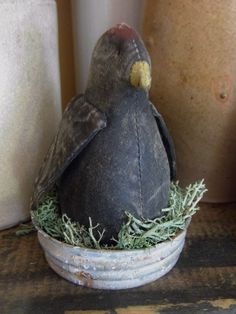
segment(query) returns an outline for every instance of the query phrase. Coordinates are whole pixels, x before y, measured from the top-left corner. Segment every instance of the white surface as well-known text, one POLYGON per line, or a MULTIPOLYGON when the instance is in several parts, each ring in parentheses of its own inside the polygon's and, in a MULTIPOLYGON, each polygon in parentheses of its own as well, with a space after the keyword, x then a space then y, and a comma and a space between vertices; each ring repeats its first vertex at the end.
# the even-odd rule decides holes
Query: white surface
POLYGON ((76 89, 78 93, 83 92, 86 86, 88 76, 88 72, 92 51, 96 42, 103 32, 109 28, 121 22, 125 22, 139 31, 142 17, 143 0, 72 0, 73 33, 74 35, 74 50, 76 74, 76 89))
POLYGON ((33 183, 41 162, 52 139, 61 116, 61 109, 58 52, 56 6, 55 1, 46 0, 22 0, 0 1, 0 113, 0 218, 0 229, 8 227, 26 219, 29 215, 29 203, 33 187, 33 183))

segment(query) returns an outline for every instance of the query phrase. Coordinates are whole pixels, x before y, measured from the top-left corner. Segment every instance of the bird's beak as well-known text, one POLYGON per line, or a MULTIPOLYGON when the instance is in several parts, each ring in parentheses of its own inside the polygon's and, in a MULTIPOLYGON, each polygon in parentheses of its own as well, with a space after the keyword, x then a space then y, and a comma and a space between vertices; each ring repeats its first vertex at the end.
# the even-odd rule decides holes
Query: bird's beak
POLYGON ((151 72, 150 65, 145 61, 137 61, 132 65, 130 73, 130 81, 131 85, 137 88, 141 88, 145 90, 149 90, 151 86, 151 72))

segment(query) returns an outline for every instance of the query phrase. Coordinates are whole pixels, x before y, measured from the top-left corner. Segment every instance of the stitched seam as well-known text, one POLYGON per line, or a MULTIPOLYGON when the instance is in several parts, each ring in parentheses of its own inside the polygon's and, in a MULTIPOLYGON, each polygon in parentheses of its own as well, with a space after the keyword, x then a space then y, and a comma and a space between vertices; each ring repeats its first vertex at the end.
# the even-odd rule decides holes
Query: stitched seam
POLYGON ((137 116, 137 110, 135 113, 135 121, 136 137, 137 149, 138 153, 138 157, 139 179, 139 197, 141 209, 141 215, 143 215, 143 206, 142 189, 142 181, 141 183, 142 177, 141 160, 141 156, 140 141, 139 130, 137 116))
POLYGON ((141 60, 141 58, 139 50, 135 39, 133 39, 133 43, 135 50, 135 51, 137 55, 139 60, 141 60))

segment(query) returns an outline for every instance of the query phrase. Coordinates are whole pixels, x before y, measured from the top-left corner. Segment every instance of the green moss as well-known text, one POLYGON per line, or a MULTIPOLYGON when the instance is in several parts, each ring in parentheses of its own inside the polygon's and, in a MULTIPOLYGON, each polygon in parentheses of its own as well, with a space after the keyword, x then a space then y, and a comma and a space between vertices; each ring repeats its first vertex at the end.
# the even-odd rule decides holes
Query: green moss
POLYGON ((16 231, 15 232, 16 236, 24 236, 31 233, 35 231, 35 229, 31 222, 29 223, 24 223, 20 224, 16 231))
POLYGON ((203 180, 191 185, 184 189, 180 188, 178 183, 172 183, 171 187, 168 207, 162 210, 164 215, 162 217, 151 220, 141 220, 137 219, 127 212, 126 214, 128 218, 127 223, 123 225, 119 233, 117 243, 117 248, 127 249, 140 248, 145 248, 153 246, 161 242, 171 239, 177 235, 180 230, 184 230, 191 217, 200 209, 197 205, 203 196, 206 190, 203 180))
MULTIPOLYGON (((124 212, 127 217, 127 222, 122 226, 117 239, 112 239, 117 243, 111 249, 135 249, 151 247, 161 242, 171 239, 177 235, 180 230, 184 230, 189 220, 196 212, 199 208, 197 206, 203 195, 207 191, 202 180, 183 189, 179 186, 178 182, 171 184, 170 194, 168 207, 162 210, 164 216, 152 220, 138 219, 133 216, 128 212, 124 212)), ((78 223, 73 222, 65 215, 60 215, 58 209, 58 201, 55 193, 46 197, 44 201, 33 213, 32 217, 35 224, 51 236, 63 242, 76 246, 99 249, 104 248, 108 248, 108 246, 101 246, 100 242, 104 234, 105 230, 100 230, 98 224, 93 226, 91 218, 89 218, 89 228, 82 226, 78 223)))

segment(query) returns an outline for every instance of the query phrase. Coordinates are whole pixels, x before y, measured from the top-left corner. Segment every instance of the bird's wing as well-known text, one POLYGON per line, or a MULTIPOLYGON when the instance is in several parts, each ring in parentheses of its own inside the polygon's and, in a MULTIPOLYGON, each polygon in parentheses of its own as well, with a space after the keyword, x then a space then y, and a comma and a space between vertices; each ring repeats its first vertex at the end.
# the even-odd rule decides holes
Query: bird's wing
POLYGON ((156 119, 156 120, 159 130, 164 146, 166 151, 170 167, 170 172, 171 180, 174 180, 176 177, 176 158, 173 140, 172 139, 167 127, 162 116, 161 115, 157 110, 154 105, 150 102, 150 104, 152 108, 153 114, 156 119))
POLYGON ((83 95, 80 95, 75 97, 68 106, 64 113, 57 133, 51 145, 40 170, 37 178, 35 182, 35 188, 31 203, 31 209, 34 209, 38 204, 42 198, 53 186, 58 178, 62 175, 63 171, 67 168, 74 158, 76 158, 79 154, 88 144, 100 130, 106 126, 106 115, 92 105, 85 101, 83 95))

